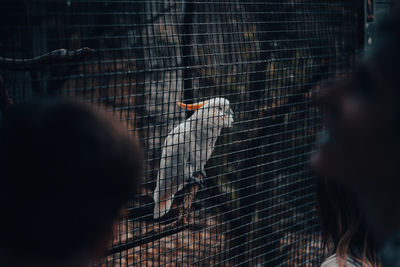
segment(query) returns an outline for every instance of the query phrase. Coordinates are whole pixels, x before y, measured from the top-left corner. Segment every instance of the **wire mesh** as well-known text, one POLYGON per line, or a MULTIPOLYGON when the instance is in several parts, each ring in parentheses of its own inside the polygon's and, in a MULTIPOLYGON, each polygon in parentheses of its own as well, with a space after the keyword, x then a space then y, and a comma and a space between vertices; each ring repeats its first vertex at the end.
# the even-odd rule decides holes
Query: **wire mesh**
MULTIPOLYGON (((1 1, 0 73, 9 96, 16 103, 41 95, 64 95, 81 98, 104 107, 125 123, 129 131, 138 138, 145 154, 145 171, 140 196, 132 199, 126 216, 116 224, 108 255, 97 266, 314 266, 319 263, 323 254, 314 201, 314 177, 309 167, 309 159, 321 127, 321 115, 312 100, 325 81, 339 77, 356 59, 358 32, 357 12, 347 0, 280 0, 220 0, 159 0, 155 1, 109 0, 41 0, 37 1, 1 1), (205 166, 204 188, 199 190, 184 221, 177 222, 190 190, 183 189, 176 193, 170 212, 158 219, 153 219, 154 201, 153 196, 162 158, 163 144, 170 131, 195 113, 176 106, 178 101, 188 104, 217 98, 227 98, 234 113, 233 127, 223 129, 205 166), (42 58, 33 58, 55 50, 55 54, 42 58)), ((168 167, 175 171, 180 169, 182 158, 191 153, 194 162, 203 160, 202 149, 180 153, 181 158, 168 167)), ((186 189, 196 187, 186 181, 196 169, 181 170, 181 179, 186 189)), ((195 129, 191 129, 185 138, 195 135, 195 129)), ((201 120, 207 124, 208 117, 201 120)))

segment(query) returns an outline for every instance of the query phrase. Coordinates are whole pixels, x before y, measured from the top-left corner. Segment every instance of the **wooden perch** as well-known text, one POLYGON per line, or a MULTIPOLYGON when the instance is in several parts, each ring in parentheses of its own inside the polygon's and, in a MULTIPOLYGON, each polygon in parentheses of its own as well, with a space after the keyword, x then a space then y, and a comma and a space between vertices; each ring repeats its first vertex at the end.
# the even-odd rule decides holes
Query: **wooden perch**
POLYGON ((94 51, 93 49, 86 47, 75 50, 58 49, 36 57, 23 59, 19 59, 0 57, 0 68, 5 69, 10 69, 29 70, 42 67, 46 67, 49 64, 67 62, 83 58, 93 53, 94 51))
MULTIPOLYGON (((190 222, 191 208, 197 194, 200 188, 199 184, 191 184, 184 187, 184 199, 182 204, 179 208, 179 214, 177 219, 171 223, 166 225, 160 225, 149 231, 140 236, 134 237, 133 236, 132 240, 122 245, 110 248, 107 252, 108 256, 109 255, 117 253, 151 242, 155 241, 160 239, 180 232, 191 226, 190 222)), ((199 173, 198 178, 203 181, 203 176, 199 173)))
POLYGON ((0 111, 1 111, 10 106, 13 105, 13 101, 9 95, 7 90, 6 89, 4 85, 4 80, 2 76, 0 76, 0 111))

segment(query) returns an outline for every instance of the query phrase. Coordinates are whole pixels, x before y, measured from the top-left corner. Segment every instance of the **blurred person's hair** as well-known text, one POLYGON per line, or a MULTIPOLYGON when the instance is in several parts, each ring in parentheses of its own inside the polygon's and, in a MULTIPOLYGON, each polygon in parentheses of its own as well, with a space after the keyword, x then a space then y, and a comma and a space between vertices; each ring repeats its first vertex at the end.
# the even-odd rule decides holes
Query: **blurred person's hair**
POLYGON ((358 203, 355 193, 342 185, 326 179, 319 179, 317 187, 317 210, 322 232, 322 236, 324 248, 331 253, 336 253, 339 266, 343 267, 347 266, 348 257, 350 257, 364 266, 372 266, 374 267, 381 266, 377 254, 377 249, 371 233, 368 228, 367 222, 358 203))
POLYGON ((72 258, 88 253, 101 242, 107 244, 105 236, 110 237, 113 223, 118 217, 121 209, 137 191, 142 170, 141 153, 133 138, 106 114, 82 104, 63 99, 34 100, 26 104, 18 104, 5 111, 0 124, 0 208, 1 212, 0 227, 0 256, 14 263, 42 263, 67 262, 72 258))

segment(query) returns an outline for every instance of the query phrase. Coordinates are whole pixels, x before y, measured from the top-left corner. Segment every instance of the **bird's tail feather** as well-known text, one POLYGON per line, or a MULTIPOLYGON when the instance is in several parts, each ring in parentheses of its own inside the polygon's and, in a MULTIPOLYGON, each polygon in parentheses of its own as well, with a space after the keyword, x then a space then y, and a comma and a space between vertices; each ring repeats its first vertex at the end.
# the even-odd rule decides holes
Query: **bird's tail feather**
POLYGON ((173 200, 174 196, 172 195, 170 198, 166 199, 165 200, 165 196, 161 198, 161 200, 155 202, 154 213, 154 219, 157 219, 163 216, 168 213, 171 207, 173 200))

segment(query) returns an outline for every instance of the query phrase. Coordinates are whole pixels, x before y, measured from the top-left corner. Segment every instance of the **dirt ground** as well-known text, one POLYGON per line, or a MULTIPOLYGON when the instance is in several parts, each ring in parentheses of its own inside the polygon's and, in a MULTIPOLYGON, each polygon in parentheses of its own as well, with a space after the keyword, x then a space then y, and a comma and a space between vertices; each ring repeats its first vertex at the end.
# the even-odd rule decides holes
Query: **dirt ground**
MULTIPOLYGON (((216 219, 212 217, 204 220, 195 220, 202 223, 195 229, 189 228, 183 231, 125 251, 108 256, 99 266, 103 267, 130 266, 168 266, 172 267, 177 266, 235 266, 232 253, 229 247, 229 241, 227 235, 217 230, 220 228, 216 219)), ((300 266, 311 267, 320 261, 323 251, 320 236, 317 232, 314 236, 304 233, 294 233, 286 232, 279 241, 281 246, 279 252, 281 260, 280 266, 300 266)), ((126 220, 115 226, 113 246, 123 244, 127 241, 132 241, 133 238, 152 230, 156 224, 148 222, 135 222, 126 220)), ((268 266, 269 259, 265 255, 249 259, 248 266, 268 266)))

